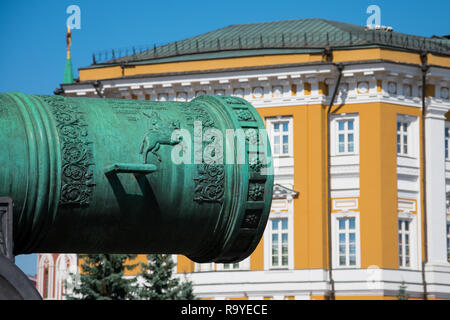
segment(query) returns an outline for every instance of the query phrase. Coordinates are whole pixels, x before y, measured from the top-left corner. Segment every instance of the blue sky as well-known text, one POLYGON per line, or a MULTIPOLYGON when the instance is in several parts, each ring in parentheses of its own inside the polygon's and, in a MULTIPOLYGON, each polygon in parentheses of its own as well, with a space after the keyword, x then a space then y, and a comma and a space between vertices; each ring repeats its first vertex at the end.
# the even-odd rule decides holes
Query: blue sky
MULTIPOLYGON (((367 6, 376 5, 381 8, 381 24, 393 27, 394 31, 423 36, 450 34, 450 21, 447 16, 450 11, 450 1, 434 0, 385 1, 373 0, 333 1, 329 0, 313 1, 264 0, 254 1, 235 0, 221 1, 177 1, 129 0, 125 1, 109 0, 1 0, 0 8, 0 92, 18 91, 35 94, 51 94, 62 80, 65 61, 65 43, 66 21, 69 16, 65 11, 69 5, 78 5, 81 10, 81 29, 72 31, 72 58, 76 76, 76 68, 91 65, 93 52, 133 46, 151 46, 179 40, 233 24, 309 18, 315 17, 361 25, 365 25, 369 16, 366 12, 367 6)), ((16 262, 26 274, 36 274, 36 255, 16 256, 16 262)))

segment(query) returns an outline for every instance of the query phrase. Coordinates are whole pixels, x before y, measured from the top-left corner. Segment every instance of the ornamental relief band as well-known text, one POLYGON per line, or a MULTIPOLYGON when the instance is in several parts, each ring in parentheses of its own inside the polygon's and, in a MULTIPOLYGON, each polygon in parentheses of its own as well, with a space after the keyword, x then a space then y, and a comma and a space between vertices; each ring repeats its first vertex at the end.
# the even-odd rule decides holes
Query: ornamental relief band
MULTIPOLYGON (((211 164, 203 163, 197 165, 197 171, 193 178, 195 184, 193 200, 199 203, 208 202, 218 202, 222 204, 225 187, 225 168, 223 164, 211 164)), ((200 121, 202 125, 203 130, 207 130, 209 128, 215 128, 216 124, 207 111, 200 105, 193 103, 191 103, 186 106, 188 107, 180 109, 185 116, 189 126, 194 126, 194 121, 200 121)), ((203 135, 203 132, 194 132, 194 135, 203 135)))
POLYGON ((65 98, 59 97, 55 97, 39 96, 49 107, 56 121, 56 125, 60 140, 62 159, 62 177, 60 205, 88 205, 92 196, 94 184, 92 168, 94 164, 92 152, 92 143, 89 139, 87 124, 84 118, 84 113, 79 110, 79 106, 77 102, 71 99, 70 104, 65 98))

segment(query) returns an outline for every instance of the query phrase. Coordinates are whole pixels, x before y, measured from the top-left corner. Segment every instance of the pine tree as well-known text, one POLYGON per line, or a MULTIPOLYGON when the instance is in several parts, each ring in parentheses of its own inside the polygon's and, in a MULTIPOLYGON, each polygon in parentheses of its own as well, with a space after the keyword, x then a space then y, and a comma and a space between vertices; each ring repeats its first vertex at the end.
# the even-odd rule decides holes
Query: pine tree
POLYGON ((409 296, 406 291, 407 286, 406 286, 404 281, 403 280, 399 288, 399 292, 397 296, 398 300, 408 300, 409 296))
POLYGON ((142 285, 138 288, 138 295, 140 299, 149 300, 191 300, 195 299, 192 283, 185 278, 184 282, 180 283, 180 279, 173 276, 173 269, 175 265, 170 255, 166 254, 152 254, 147 255, 148 263, 141 263, 141 273, 139 274, 143 281, 142 285))
POLYGON ((78 255, 82 262, 81 267, 81 271, 77 280, 72 295, 65 297, 70 300, 117 300, 134 299, 136 290, 136 277, 124 278, 124 274, 125 270, 132 270, 138 265, 129 263, 136 258, 136 255, 116 254, 94 254, 92 255, 78 255))

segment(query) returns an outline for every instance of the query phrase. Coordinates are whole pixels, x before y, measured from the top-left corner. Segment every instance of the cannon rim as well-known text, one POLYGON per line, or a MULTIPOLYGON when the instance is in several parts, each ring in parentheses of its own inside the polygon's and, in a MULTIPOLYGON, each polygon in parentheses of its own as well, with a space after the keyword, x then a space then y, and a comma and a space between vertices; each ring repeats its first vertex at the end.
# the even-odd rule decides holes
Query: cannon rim
MULTIPOLYGON (((248 151, 246 148, 244 165, 233 165, 233 176, 230 180, 239 185, 233 188, 234 193, 239 190, 240 196, 231 196, 228 204, 224 204, 221 211, 221 223, 224 229, 216 239, 224 239, 221 243, 205 252, 190 254, 186 256, 190 259, 199 263, 211 262, 222 263, 232 263, 244 260, 256 249, 264 233, 269 217, 272 199, 274 178, 272 165, 267 167, 267 175, 262 176, 250 168, 248 151), (248 198, 250 183, 264 184, 264 196, 262 201, 252 201, 248 198), (246 228, 244 221, 249 213, 260 212, 259 221, 256 228, 246 228), (227 210, 227 205, 231 211, 227 216, 223 211, 227 210)), ((192 100, 207 107, 215 107, 219 114, 224 112, 228 115, 222 119, 230 119, 228 126, 243 129, 265 129, 265 124, 254 106, 242 98, 225 96, 202 95, 192 100), (238 113, 246 110, 251 114, 238 113)), ((272 163, 272 157, 270 143, 267 135, 265 157, 272 163)))

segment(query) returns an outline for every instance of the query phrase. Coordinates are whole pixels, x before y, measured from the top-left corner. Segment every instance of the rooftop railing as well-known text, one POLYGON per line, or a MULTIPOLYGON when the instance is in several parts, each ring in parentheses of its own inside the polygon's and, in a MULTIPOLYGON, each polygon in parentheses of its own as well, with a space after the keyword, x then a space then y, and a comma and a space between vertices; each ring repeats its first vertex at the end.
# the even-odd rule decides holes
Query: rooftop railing
POLYGON ((311 49, 334 48, 354 46, 378 45, 415 51, 424 51, 446 55, 450 55, 450 39, 444 38, 431 38, 407 35, 387 31, 373 30, 367 30, 360 32, 348 32, 310 33, 294 34, 284 33, 273 36, 260 35, 255 37, 220 37, 212 39, 192 38, 161 45, 130 47, 97 52, 93 54, 93 64, 103 64, 135 62, 193 54, 240 50, 269 49, 311 49))

